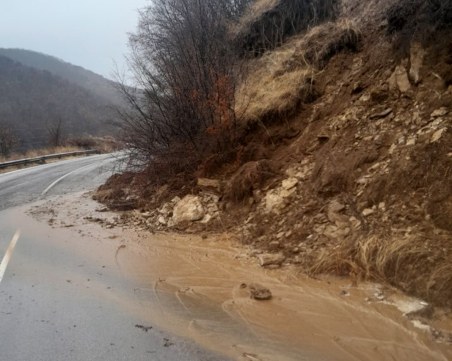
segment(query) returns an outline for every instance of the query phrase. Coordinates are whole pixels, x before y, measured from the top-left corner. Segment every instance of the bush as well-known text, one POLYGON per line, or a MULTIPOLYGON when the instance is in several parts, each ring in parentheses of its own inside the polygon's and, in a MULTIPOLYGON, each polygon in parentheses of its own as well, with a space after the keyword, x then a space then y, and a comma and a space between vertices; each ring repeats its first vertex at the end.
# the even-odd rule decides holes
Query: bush
POLYGON ((121 89, 131 107, 131 111, 122 113, 124 133, 124 140, 134 158, 142 162, 147 163, 156 156, 165 156, 176 146, 184 145, 187 152, 193 152, 200 156, 211 148, 217 151, 231 146, 234 140, 235 125, 234 98, 235 91, 234 74, 234 59, 230 50, 227 34, 228 21, 237 17, 250 0, 156 0, 147 8, 141 12, 138 31, 130 37, 130 45, 132 53, 129 60, 135 81, 134 88, 122 84, 121 89))

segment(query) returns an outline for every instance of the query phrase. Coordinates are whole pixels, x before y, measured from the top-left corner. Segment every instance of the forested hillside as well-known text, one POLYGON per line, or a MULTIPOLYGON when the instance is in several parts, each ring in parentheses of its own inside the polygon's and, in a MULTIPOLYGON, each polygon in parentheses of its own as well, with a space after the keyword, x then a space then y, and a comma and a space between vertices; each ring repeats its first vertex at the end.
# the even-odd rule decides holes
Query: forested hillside
POLYGON ((32 148, 48 146, 52 133, 59 132, 61 138, 66 138, 80 136, 88 134, 93 135, 110 134, 115 131, 113 125, 115 114, 111 103, 81 87, 51 73, 47 71, 34 69, 23 65, 4 56, 0 56, 0 130, 14 138, 14 150, 24 150, 32 148))
POLYGON ((112 81, 105 78, 95 73, 78 66, 70 64, 52 56, 28 50, 20 49, 4 49, 0 48, 0 55, 7 57, 28 67, 47 71, 54 75, 58 76, 91 92, 108 102, 119 105, 123 104, 121 97, 116 89, 116 84, 112 81))

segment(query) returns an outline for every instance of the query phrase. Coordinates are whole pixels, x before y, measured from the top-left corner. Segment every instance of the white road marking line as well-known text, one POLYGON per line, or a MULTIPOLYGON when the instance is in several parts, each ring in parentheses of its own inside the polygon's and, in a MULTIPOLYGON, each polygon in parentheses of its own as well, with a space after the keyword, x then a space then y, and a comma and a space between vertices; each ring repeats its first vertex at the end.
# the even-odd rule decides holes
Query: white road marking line
POLYGON ((90 164, 74 170, 62 176, 53 182, 43 191, 41 195, 43 196, 47 194, 52 188, 63 180, 67 177, 78 171, 82 170, 86 168, 94 166, 93 165, 92 163, 90 164))
POLYGON ((20 230, 17 230, 14 235, 10 243, 3 259, 0 265, 0 282, 2 282, 6 269, 11 258, 15 247, 18 240, 20 236, 20 230))

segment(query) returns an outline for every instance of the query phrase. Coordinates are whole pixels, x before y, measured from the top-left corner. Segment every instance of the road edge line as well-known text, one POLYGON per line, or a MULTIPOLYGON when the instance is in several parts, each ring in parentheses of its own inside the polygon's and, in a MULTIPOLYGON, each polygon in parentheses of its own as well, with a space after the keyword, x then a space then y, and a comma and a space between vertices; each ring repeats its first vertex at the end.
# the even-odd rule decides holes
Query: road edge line
POLYGON ((0 284, 2 281, 8 265, 10 261, 16 245, 21 233, 20 230, 17 230, 12 238, 5 254, 1 263, 0 264, 0 284))

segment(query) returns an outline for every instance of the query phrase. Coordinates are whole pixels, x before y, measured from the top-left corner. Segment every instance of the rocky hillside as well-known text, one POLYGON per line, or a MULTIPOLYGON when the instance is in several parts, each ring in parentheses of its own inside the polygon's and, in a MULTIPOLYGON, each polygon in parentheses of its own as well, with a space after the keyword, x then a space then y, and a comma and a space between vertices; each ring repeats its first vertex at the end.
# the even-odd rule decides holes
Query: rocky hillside
POLYGON ((351 277, 356 283, 367 278, 385 282, 440 305, 452 306, 452 51, 452 5, 450 1, 346 0, 337 3, 337 11, 312 26, 298 28, 273 43, 262 45, 262 37, 254 31, 284 18, 284 1, 257 0, 233 33, 243 45, 243 73, 236 91, 236 113, 241 123, 241 142, 231 157, 210 156, 194 176, 181 173, 163 185, 152 181, 156 173, 129 173, 112 178, 97 194, 97 198, 118 209, 135 208, 140 210, 123 215, 138 225, 152 230, 225 231, 236 233, 265 267, 278 267, 293 263, 309 274, 330 273, 351 277))

